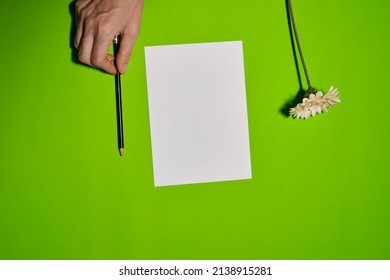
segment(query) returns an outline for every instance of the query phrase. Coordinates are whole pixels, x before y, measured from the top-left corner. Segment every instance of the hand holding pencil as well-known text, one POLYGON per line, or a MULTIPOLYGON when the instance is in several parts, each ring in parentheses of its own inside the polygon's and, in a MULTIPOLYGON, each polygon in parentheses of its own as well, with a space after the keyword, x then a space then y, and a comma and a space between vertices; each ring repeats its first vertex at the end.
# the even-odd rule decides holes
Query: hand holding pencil
POLYGON ((111 74, 115 75, 116 109, 117 124, 118 146, 119 152, 122 157, 124 150, 123 121, 122 114, 121 79, 120 75, 126 72, 128 63, 131 55, 134 44, 139 32, 143 7, 143 0, 76 0, 75 5, 75 10, 77 31, 74 40, 74 45, 79 51, 79 59, 81 62, 94 67, 100 68, 111 74), (114 37, 113 43, 114 55, 109 54, 108 51, 114 37))
POLYGON ((139 32, 143 7, 143 0, 76 0, 75 5, 75 10, 77 31, 74 40, 74 44, 79 52, 79 60, 83 63, 95 67, 100 68, 109 73, 115 75, 119 71, 122 75, 126 72, 128 63, 132 52, 133 47, 139 32), (121 43, 117 55, 116 68, 113 64, 114 56, 108 53, 113 37, 118 34, 121 34, 121 43))

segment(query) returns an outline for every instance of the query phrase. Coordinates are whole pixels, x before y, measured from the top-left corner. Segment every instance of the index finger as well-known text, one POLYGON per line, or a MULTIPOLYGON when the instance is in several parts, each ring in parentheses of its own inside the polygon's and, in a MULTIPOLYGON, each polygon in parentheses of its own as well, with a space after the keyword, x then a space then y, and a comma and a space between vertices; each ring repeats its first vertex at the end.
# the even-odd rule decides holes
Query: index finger
POLYGON ((112 56, 108 53, 109 47, 111 43, 112 38, 108 36, 103 36, 105 37, 95 35, 95 39, 93 45, 91 55, 91 63, 92 65, 102 69, 111 74, 115 74, 117 73, 117 69, 116 68, 112 63, 112 56))

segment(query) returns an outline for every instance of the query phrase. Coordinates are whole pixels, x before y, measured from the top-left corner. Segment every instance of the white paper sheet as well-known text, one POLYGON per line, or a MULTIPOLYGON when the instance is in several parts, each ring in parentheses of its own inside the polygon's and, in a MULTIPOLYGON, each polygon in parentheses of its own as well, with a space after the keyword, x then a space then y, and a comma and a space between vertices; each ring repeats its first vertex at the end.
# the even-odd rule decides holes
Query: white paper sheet
POLYGON ((145 47, 149 109, 151 132, 154 179, 155 186, 161 186, 208 182, 247 179, 251 179, 251 170, 244 71, 242 41, 175 45, 145 47))

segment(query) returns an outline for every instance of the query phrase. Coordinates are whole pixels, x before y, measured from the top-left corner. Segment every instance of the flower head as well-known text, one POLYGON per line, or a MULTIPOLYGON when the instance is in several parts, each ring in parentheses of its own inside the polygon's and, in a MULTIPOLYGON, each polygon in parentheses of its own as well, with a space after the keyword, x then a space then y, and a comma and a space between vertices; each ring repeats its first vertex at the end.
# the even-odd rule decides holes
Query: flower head
POLYGON ((336 104, 341 102, 338 93, 339 93, 338 89, 332 86, 327 94, 323 96, 323 93, 312 88, 309 88, 303 99, 302 103, 300 103, 295 107, 290 109, 290 115, 297 118, 306 119, 311 116, 314 116, 322 112, 327 112, 327 108, 328 108, 336 104))

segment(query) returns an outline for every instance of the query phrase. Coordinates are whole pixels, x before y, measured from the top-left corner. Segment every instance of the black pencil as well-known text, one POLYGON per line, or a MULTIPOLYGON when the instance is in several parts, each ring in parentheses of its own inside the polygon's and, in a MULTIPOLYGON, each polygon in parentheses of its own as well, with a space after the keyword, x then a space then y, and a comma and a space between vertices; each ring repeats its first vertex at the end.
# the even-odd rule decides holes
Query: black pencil
MULTIPOLYGON (((119 71, 117 70, 115 77, 116 102, 117 127, 118 145, 120 156, 122 156, 124 152, 124 139, 123 130, 122 109, 121 87, 121 77, 119 71)), ((116 68, 118 69, 118 68, 116 64, 116 58, 119 50, 120 40, 120 35, 116 35, 114 39, 113 44, 114 56, 114 60, 116 68)))

